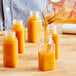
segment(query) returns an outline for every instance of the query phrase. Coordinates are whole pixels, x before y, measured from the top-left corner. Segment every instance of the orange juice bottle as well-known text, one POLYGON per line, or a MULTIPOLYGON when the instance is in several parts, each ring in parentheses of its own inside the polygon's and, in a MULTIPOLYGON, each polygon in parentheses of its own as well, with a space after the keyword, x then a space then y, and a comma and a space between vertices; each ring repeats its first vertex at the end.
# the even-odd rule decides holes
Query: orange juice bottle
POLYGON ((40 41, 41 39, 42 27, 42 21, 39 15, 39 12, 35 11, 31 11, 30 14, 30 16, 27 23, 28 23, 28 41, 31 42, 35 43, 40 41))
POLYGON ((55 45, 55 59, 59 59, 59 36, 57 32, 56 31, 56 26, 54 24, 54 29, 53 38, 55 45))
POLYGON ((23 21, 21 20, 15 20, 14 19, 13 24, 12 30, 15 31, 17 39, 18 39, 18 53, 24 53, 24 49, 25 39, 25 29, 23 25, 23 21))
POLYGON ((59 36, 57 32, 56 31, 56 26, 54 24, 50 24, 49 26, 48 24, 48 29, 47 29, 50 34, 51 32, 53 40, 55 45, 55 59, 59 59, 59 36))
POLYGON ((5 33, 5 37, 3 43, 3 63, 4 67, 8 67, 15 68, 17 66, 18 62, 18 41, 16 37, 15 36, 15 32, 9 31, 5 33))
MULTIPOLYGON (((49 39, 46 44, 47 45, 47 49, 44 46, 45 44, 42 44, 40 45, 39 52, 38 52, 38 63, 39 63, 39 70, 41 70, 41 71, 49 71, 49 70, 54 70, 55 69, 55 54, 53 50, 54 47, 52 43, 52 38, 49 39), (49 46, 50 46, 50 47, 49 46), (49 48, 48 48, 49 47, 49 48)), ((51 35, 50 37, 53 36, 51 35)))

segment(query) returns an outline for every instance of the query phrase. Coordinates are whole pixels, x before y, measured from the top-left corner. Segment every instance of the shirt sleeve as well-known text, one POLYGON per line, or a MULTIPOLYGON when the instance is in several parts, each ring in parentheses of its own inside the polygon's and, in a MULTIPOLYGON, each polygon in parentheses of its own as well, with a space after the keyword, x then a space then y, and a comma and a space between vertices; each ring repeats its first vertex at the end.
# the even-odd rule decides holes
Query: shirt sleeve
POLYGON ((2 12, 2 1, 0 0, 0 30, 3 30, 3 23, 2 12))
POLYGON ((12 28, 13 15, 13 9, 12 11, 13 7, 13 2, 12 1, 14 0, 3 0, 3 7, 4 19, 4 24, 5 28, 4 26, 5 30, 8 30, 12 28))
POLYGON ((41 18, 43 19, 42 14, 43 7, 44 3, 45 0, 37 0, 39 1, 35 0, 3 0, 3 5, 4 19, 4 24, 5 28, 4 26, 5 30, 7 29, 11 29, 13 24, 13 19, 21 19, 25 22, 24 23, 25 28, 27 25, 27 20, 29 16, 29 12, 32 11, 39 11, 40 13, 41 18))

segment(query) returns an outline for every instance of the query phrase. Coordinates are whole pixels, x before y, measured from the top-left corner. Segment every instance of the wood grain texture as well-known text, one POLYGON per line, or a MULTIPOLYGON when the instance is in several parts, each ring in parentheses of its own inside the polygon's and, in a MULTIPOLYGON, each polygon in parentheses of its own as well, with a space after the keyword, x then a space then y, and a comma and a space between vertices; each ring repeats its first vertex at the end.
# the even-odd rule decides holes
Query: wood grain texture
MULTIPOLYGON (((19 60, 18 67, 16 68, 4 68, 3 65, 3 55, 2 51, 3 53, 2 46, 2 41, 4 37, 4 35, 2 35, 6 32, 2 31, 0 33, 0 76, 22 76, 20 75, 25 76, 76 76, 76 35, 73 35, 61 34, 61 28, 62 24, 61 24, 59 25, 58 26, 58 30, 60 38, 60 46, 59 44, 60 49, 60 53, 59 58, 60 56, 59 60, 56 60, 56 69, 52 71, 49 71, 45 72, 39 71, 38 66, 38 52, 39 44, 37 43, 28 43, 27 40, 25 44, 26 50, 25 48, 25 53, 20 55, 19 53, 19 60)), ((26 31, 27 33, 27 30, 26 31)))

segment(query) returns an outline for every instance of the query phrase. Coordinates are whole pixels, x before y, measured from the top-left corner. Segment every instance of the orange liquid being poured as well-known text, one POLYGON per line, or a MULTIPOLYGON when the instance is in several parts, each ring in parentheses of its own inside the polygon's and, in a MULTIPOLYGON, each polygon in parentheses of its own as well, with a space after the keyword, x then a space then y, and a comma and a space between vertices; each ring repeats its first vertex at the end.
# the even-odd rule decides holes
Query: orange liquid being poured
POLYGON ((24 29, 22 21, 16 20, 13 24, 12 30, 15 31, 17 39, 18 39, 18 52, 20 53, 24 53, 25 47, 24 48, 25 40, 25 27, 24 29))
MULTIPOLYGON (((44 31, 45 37, 46 40, 47 38, 47 30, 48 24, 55 23, 76 23, 76 19, 74 13, 70 18, 69 16, 71 13, 71 11, 66 11, 64 5, 61 11, 60 10, 57 14, 51 13, 53 14, 47 13, 46 17, 45 15, 44 18, 45 21, 44 28, 45 33, 44 31), (55 15, 55 16, 54 17, 54 15, 55 15)), ((55 34, 53 34, 53 38, 55 45, 55 58, 58 59, 59 57, 59 37, 57 33, 55 34)), ((75 12, 75 11, 74 10, 74 12, 75 12)), ((46 44, 45 45, 46 47, 46 44)))
POLYGON ((47 27, 48 23, 46 22, 45 22, 44 27, 44 32, 45 38, 44 43, 45 41, 44 46, 44 51, 41 50, 43 49, 39 50, 38 54, 39 66, 39 70, 44 71, 54 70, 55 68, 55 55, 54 50, 50 49, 52 48, 51 44, 52 46, 52 40, 51 43, 48 41, 47 34, 47 27))
MULTIPOLYGON (((48 26, 48 24, 51 24, 51 23, 76 23, 76 18, 73 17, 71 19, 68 19, 69 16, 67 11, 65 11, 65 8, 63 7, 62 10, 59 13, 56 14, 56 13, 54 14, 52 13, 52 14, 47 14, 47 16, 44 16, 45 23, 44 24, 45 45, 44 44, 45 52, 39 52, 38 56, 39 55, 39 69, 43 71, 50 70, 54 69, 55 64, 54 64, 54 53, 48 54, 48 50, 47 50, 47 44, 46 44, 46 41, 47 41, 47 26, 48 26), (52 60, 52 65, 50 65, 51 62, 50 61, 52 60), (53 59, 50 59, 53 58, 53 59), (54 15, 55 15, 55 16, 54 15), (53 17, 54 16, 54 17, 53 17)), ((53 34, 53 39, 55 44, 55 57, 57 59, 59 58, 59 37, 57 33, 56 34, 53 34)), ((46 13, 44 8, 44 11, 46 13)), ((45 15, 45 14, 43 13, 45 15)), ((46 6, 46 5, 45 6, 46 6)))
MULTIPOLYGON (((48 33, 52 34, 52 38, 54 42, 55 46, 55 59, 59 59, 59 37, 58 33, 53 33, 57 30, 52 29, 48 31, 50 32, 48 33)), ((45 26, 44 24, 45 32, 45 40, 46 38, 45 42, 47 39, 47 28, 48 24, 46 24, 45 26)), ((45 45, 47 48, 46 42, 45 45)), ((49 24, 49 26, 50 26, 50 25, 49 24)), ((51 28, 52 28, 52 27, 51 26, 51 28)))
POLYGON ((44 16, 44 20, 47 21, 49 25, 50 23, 76 23, 76 10, 73 10, 73 14, 72 11, 66 11, 65 7, 63 6, 63 8, 61 9, 62 10, 55 14, 54 13, 47 13, 47 15, 46 16, 44 16), (52 19, 50 19, 51 17, 52 19), (70 15, 71 15, 71 16, 70 15), (69 16, 70 16, 70 17, 69 16))

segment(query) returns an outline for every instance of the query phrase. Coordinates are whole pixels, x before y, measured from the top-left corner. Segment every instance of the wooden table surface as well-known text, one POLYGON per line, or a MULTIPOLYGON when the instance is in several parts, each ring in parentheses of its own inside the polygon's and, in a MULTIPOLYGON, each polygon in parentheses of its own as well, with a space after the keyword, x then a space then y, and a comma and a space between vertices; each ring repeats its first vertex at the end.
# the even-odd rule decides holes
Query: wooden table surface
POLYGON ((25 48, 25 53, 20 55, 19 53, 19 60, 18 67, 16 68, 4 68, 3 65, 3 58, 2 60, 3 56, 2 43, 4 37, 3 33, 4 35, 4 31, 1 31, 0 34, 0 76, 18 76, 16 75, 21 76, 21 75, 24 76, 76 76, 76 35, 61 34, 60 32, 61 28, 59 27, 61 27, 59 24, 58 29, 58 30, 60 34, 59 33, 60 39, 60 46, 59 44, 60 48, 60 56, 59 60, 56 60, 56 69, 52 71, 48 71, 44 72, 43 71, 39 71, 38 66, 38 52, 39 44, 37 43, 29 43, 28 44, 27 39, 25 44, 26 50, 25 48))

